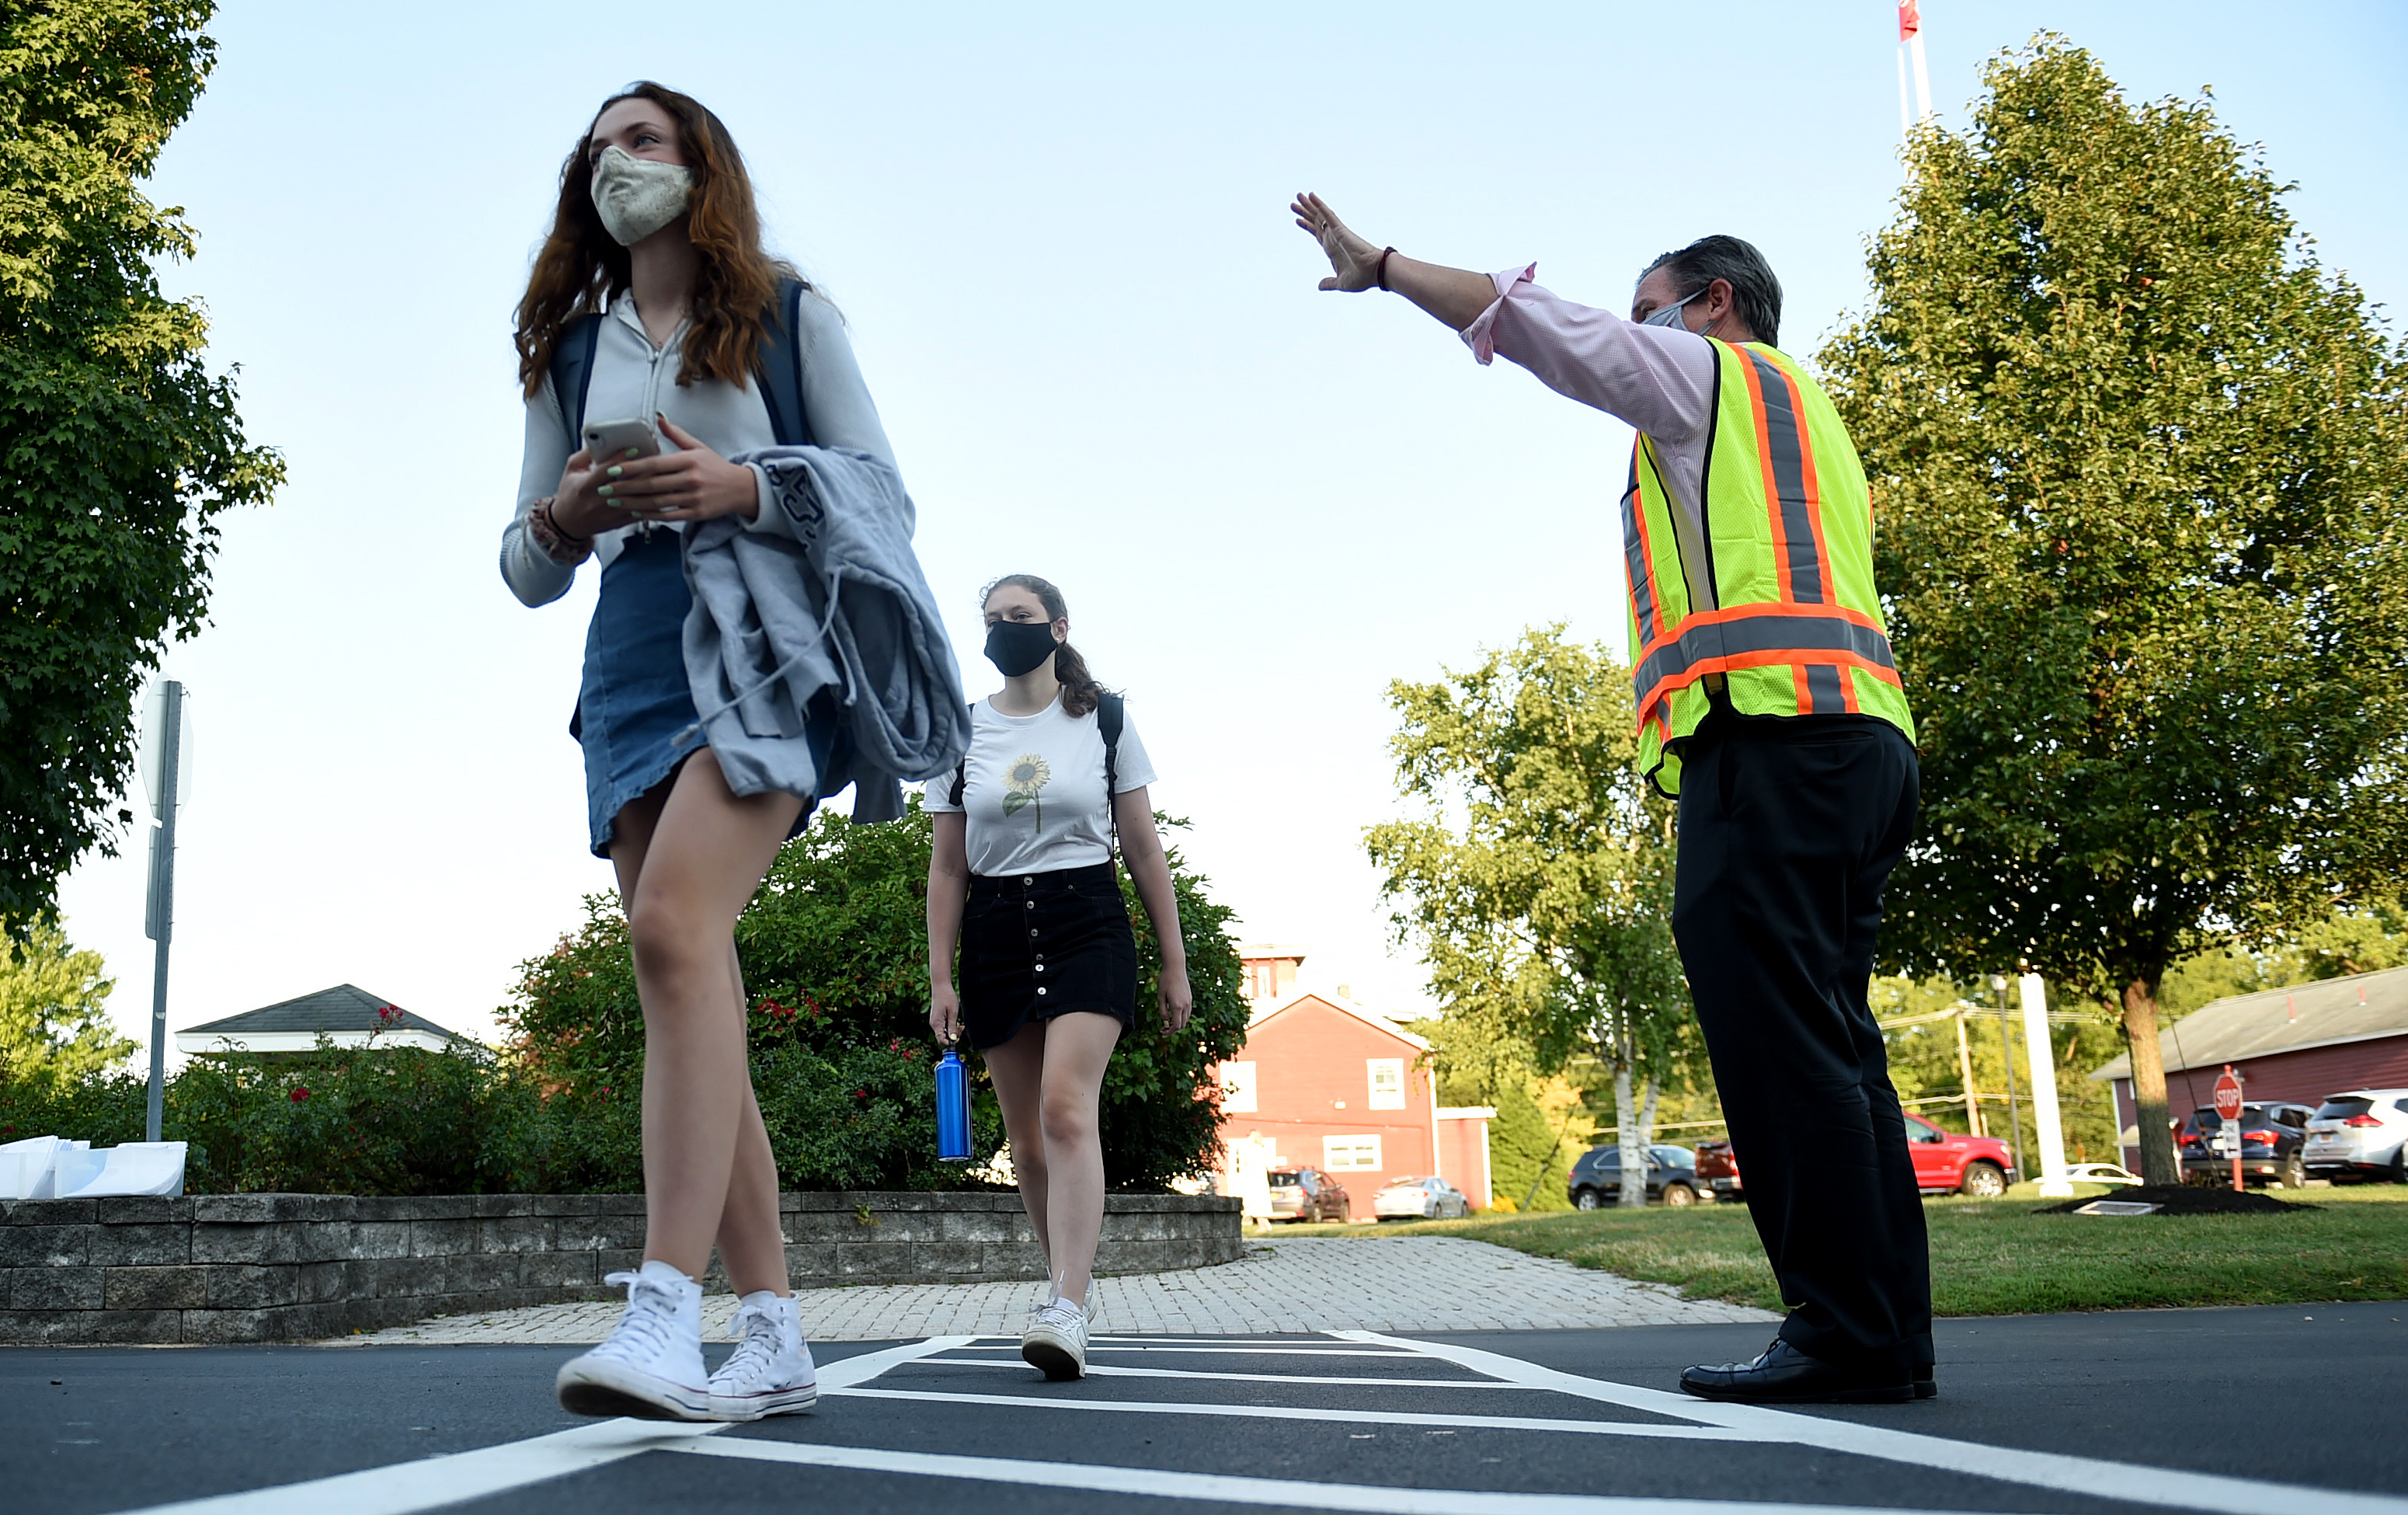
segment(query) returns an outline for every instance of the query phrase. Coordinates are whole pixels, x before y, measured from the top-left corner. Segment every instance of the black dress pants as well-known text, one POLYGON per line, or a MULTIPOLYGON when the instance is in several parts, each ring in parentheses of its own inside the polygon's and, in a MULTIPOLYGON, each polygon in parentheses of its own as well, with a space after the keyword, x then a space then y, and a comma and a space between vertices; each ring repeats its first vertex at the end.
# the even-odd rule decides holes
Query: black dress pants
POLYGON ((1900 732, 1870 719, 1742 720, 1717 710, 1683 750, 1673 929, 1703 1032, 1751 1213, 1789 1311, 1779 1335, 1808 1356, 1855 1370, 1928 1370, 1932 1361, 1928 1247, 1920 1198, 1882 1038, 1867 1002, 1885 882, 1910 842, 1919 797, 1916 756, 1900 732))

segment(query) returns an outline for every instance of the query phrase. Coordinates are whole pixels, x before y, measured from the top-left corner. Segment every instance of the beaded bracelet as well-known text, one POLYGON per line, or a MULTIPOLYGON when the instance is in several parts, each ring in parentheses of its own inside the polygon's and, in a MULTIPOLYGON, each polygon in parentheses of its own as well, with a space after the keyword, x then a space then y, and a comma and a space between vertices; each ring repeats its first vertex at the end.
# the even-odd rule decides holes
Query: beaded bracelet
POLYGON ((579 538, 559 527, 552 514, 553 498, 546 498, 536 502, 530 511, 527 519, 529 532, 538 548, 555 564, 574 567, 592 555, 593 545, 591 538, 579 538))

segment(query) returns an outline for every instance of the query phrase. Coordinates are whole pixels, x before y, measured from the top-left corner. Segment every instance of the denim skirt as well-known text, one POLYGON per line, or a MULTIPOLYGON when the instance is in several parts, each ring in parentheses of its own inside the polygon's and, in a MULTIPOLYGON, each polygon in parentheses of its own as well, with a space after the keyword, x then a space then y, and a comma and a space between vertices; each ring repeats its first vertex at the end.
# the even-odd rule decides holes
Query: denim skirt
POLYGON ((971 876, 962 925, 959 974, 964 1029, 972 1046, 982 1051, 1011 1040, 1032 1017, 1043 1021, 1070 1012, 1098 1012, 1113 1017, 1125 1032, 1134 1027, 1138 983, 1138 962, 1130 917, 1111 862, 1086 867, 1001 877, 971 876))
MULTIPOLYGON (((583 752, 592 853, 607 859, 616 816, 624 807, 668 779, 691 754, 705 745, 683 657, 682 628, 693 601, 683 570, 681 536, 674 530, 657 527, 633 531, 603 572, 598 600, 589 628, 580 695, 571 729, 583 752)), ((833 701, 823 694, 806 713, 806 737, 817 772, 828 773, 841 727, 833 701)), ((798 833, 811 815, 815 796, 808 796, 793 830, 798 833)))

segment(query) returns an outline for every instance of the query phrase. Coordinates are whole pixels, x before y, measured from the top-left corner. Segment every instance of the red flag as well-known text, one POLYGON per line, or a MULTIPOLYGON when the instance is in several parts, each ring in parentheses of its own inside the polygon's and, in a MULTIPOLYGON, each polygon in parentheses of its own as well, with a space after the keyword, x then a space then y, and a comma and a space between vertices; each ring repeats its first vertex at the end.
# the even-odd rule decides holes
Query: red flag
POLYGON ((1903 43, 1914 37, 1920 31, 1919 0, 1900 0, 1899 7, 1899 40, 1903 43))

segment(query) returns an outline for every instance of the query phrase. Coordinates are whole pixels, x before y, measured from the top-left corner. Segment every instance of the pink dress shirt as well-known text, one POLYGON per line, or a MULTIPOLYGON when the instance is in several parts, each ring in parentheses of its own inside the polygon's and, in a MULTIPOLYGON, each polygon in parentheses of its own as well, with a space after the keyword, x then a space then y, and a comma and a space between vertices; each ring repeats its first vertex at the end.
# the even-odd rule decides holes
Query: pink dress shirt
POLYGON ((1498 297, 1461 335, 1478 361, 1486 366, 1498 354, 1525 368, 1557 393, 1616 416, 1650 439, 1671 495, 1683 564, 1689 567, 1691 605, 1703 610, 1718 603, 1712 584, 1703 582, 1704 539, 1700 489, 1717 381, 1715 351, 1704 338, 1683 329, 1641 325, 1609 310, 1569 302, 1532 281, 1535 264, 1493 274, 1498 297))

